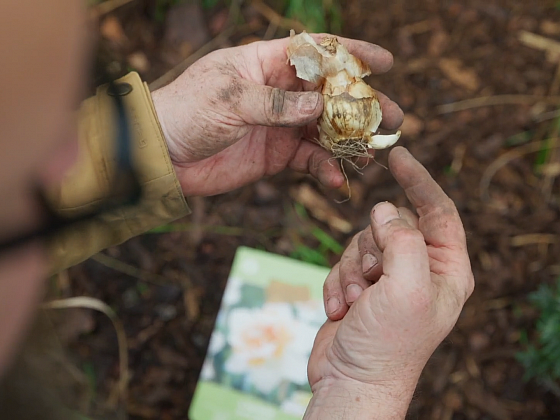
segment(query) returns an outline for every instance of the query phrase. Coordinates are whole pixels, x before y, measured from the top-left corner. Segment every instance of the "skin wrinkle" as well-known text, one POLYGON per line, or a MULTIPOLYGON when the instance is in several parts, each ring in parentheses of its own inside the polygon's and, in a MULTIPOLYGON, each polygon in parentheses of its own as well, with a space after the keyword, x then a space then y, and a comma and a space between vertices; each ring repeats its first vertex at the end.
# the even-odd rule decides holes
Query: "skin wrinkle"
MULTIPOLYGON (((227 116, 216 111, 212 111, 212 114, 202 116, 202 118, 194 118, 191 123, 193 128, 200 127, 200 131, 205 134, 199 141, 196 147, 185 144, 184 146, 184 154, 189 155, 191 160, 198 160, 205 159, 213 155, 215 146, 212 141, 212 138, 229 135, 232 129, 242 130, 242 129, 239 125, 232 121, 228 121, 227 116), (214 122, 219 120, 220 124, 214 122)), ((172 153, 172 160, 175 161, 179 160, 172 153)))
MULTIPOLYGON (((363 370, 364 368, 349 360, 348 353, 352 350, 347 343, 340 345, 339 340, 335 339, 332 345, 328 348, 329 352, 326 353, 327 359, 329 359, 335 368, 346 377, 349 377, 341 371, 336 358, 344 366, 351 365, 357 368, 361 371, 363 371, 364 376, 368 376, 368 372, 363 370)), ((357 328, 355 321, 353 325, 354 334, 360 337, 363 337, 363 331, 367 331, 368 329, 362 318, 362 314, 358 311, 354 311, 354 313, 358 313, 358 320, 361 325, 361 328, 357 328)), ((390 367, 394 370, 394 378, 402 378, 402 368, 398 370, 399 373, 397 374, 397 366, 395 365, 390 367)), ((364 382, 371 385, 379 385, 380 381, 363 381, 363 379, 351 378, 351 379, 364 382)), ((382 328, 382 323, 377 321, 377 317, 372 319, 377 322, 378 328, 382 328)), ((385 363, 380 369, 384 369, 388 367, 385 363)), ((400 354, 401 357, 406 357, 406 354, 400 354)), ((386 383, 392 383, 389 379, 386 383)), ((393 360, 398 359, 396 356, 393 360)), ((399 353, 398 350, 395 355, 399 353)))
POLYGON ((316 153, 313 153, 308 161, 308 169, 307 169, 310 174, 319 174, 319 170, 321 165, 323 161, 317 161, 318 158, 316 153))

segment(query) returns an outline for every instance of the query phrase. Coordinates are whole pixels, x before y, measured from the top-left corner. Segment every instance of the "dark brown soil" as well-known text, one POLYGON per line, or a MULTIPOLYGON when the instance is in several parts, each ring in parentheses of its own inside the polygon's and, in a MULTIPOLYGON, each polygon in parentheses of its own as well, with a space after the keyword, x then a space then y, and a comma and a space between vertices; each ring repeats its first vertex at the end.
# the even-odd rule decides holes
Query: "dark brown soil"
MULTIPOLYGON (((488 189, 481 189, 482 178, 496 159, 512 148, 513 141, 539 141, 549 136, 554 120, 536 121, 535 116, 556 108, 533 99, 523 104, 477 107, 462 111, 441 113, 439 106, 481 96, 516 95, 558 95, 558 63, 538 50, 523 45, 517 37, 523 29, 560 41, 560 14, 553 1, 477 0, 462 1, 442 0, 345 0, 343 35, 377 43, 394 53, 395 66, 387 75, 370 78, 371 84, 398 102, 407 115, 402 144, 418 157, 457 204, 468 233, 470 253, 477 286, 454 331, 435 354, 424 373, 409 414, 411 419, 560 419, 558 399, 544 387, 523 380, 524 370, 514 357, 521 349, 520 332, 533 327, 537 313, 527 303, 528 293, 559 276, 560 234, 559 187, 552 176, 549 190, 543 175, 536 172, 536 154, 526 154, 509 162, 495 174, 488 189)), ((298 242, 315 249, 318 244, 308 232, 316 225, 345 245, 352 234, 342 234, 317 220, 298 217, 289 190, 305 183, 319 189, 311 178, 287 172, 229 194, 190 200, 194 213, 180 222, 185 231, 141 236, 104 254, 137 268, 135 275, 123 274, 123 267, 90 260, 70 270, 67 294, 95 296, 115 308, 126 329, 129 345, 131 382, 127 410, 133 419, 185 419, 232 260, 238 245, 257 247, 281 254, 290 254, 298 242)), ((142 74, 150 82, 179 61, 163 37, 165 22, 154 21, 152 3, 137 1, 112 14, 123 27, 128 40, 123 44, 103 39, 105 54, 121 64, 132 52, 143 52, 151 64, 142 74)), ((85 316, 86 327, 81 324, 69 330, 69 346, 76 362, 93 370, 98 396, 105 396, 118 376, 117 346, 113 327, 102 315, 85 316)), ((365 228, 371 206, 385 199, 405 206, 405 197, 387 171, 372 163, 362 174, 350 173, 353 199, 339 206, 333 199, 344 197, 343 193, 325 193, 329 201, 357 230, 365 228)), ((244 6, 245 17, 262 25, 250 34, 232 35, 223 46, 239 44, 247 36, 263 37, 269 22, 244 6)), ((228 11, 217 8, 205 11, 202 25, 215 35, 228 11)), ((377 153, 380 164, 386 162, 387 151, 377 153)), ((552 154, 550 162, 558 164, 558 154, 552 154)), ((286 31, 278 30, 276 36, 284 36, 286 31)), ((338 256, 329 255, 332 264, 338 256)))

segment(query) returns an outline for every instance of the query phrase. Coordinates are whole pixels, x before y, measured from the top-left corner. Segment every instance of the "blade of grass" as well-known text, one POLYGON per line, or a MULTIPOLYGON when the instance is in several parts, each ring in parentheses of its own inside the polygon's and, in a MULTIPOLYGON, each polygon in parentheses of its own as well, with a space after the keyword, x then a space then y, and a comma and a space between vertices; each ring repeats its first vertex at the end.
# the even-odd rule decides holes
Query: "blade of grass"
POLYGON ((126 405, 129 378, 128 363, 128 348, 126 334, 122 323, 115 312, 110 306, 98 299, 83 296, 58 300, 54 300, 43 304, 41 308, 50 310, 74 308, 85 308, 98 311, 106 315, 111 321, 116 332, 118 344, 119 362, 120 377, 118 383, 118 399, 126 405))

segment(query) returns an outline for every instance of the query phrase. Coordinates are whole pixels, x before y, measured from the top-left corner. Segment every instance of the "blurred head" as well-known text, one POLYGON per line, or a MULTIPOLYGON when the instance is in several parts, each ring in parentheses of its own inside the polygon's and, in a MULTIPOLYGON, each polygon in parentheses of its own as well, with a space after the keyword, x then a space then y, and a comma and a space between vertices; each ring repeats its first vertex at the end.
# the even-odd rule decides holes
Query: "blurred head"
MULTIPOLYGON (((82 1, 70 0, 43 1, 3 0, 0 4, 0 52, 1 56, 0 80, 0 237, 4 238, 38 225, 40 216, 35 206, 33 193, 36 186, 59 181, 76 157, 77 141, 73 118, 81 94, 87 53, 85 16, 82 1)), ((45 274, 46 264, 40 244, 32 244, 0 254, 0 376, 4 371, 40 297, 45 274)))

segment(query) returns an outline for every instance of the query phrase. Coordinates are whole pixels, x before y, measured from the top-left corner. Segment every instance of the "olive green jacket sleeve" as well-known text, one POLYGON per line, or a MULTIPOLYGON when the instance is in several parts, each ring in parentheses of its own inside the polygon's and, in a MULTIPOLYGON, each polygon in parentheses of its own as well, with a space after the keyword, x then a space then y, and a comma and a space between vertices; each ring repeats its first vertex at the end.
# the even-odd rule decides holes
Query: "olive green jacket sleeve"
MULTIPOLYGON (((117 82, 127 84, 121 95, 130 121, 133 161, 143 189, 141 201, 137 205, 105 213, 98 217, 65 231, 48 241, 47 246, 52 273, 56 272, 78 263, 107 247, 118 244, 158 226, 187 215, 189 210, 173 168, 147 85, 141 81, 137 73, 131 73, 117 82)), ((83 103, 79 113, 79 138, 80 152, 77 162, 60 186, 53 190, 50 198, 60 213, 67 216, 76 215, 92 208, 108 195, 115 166, 114 151, 114 134, 115 112, 112 99, 107 93, 107 86, 101 86, 96 95, 83 103)))

